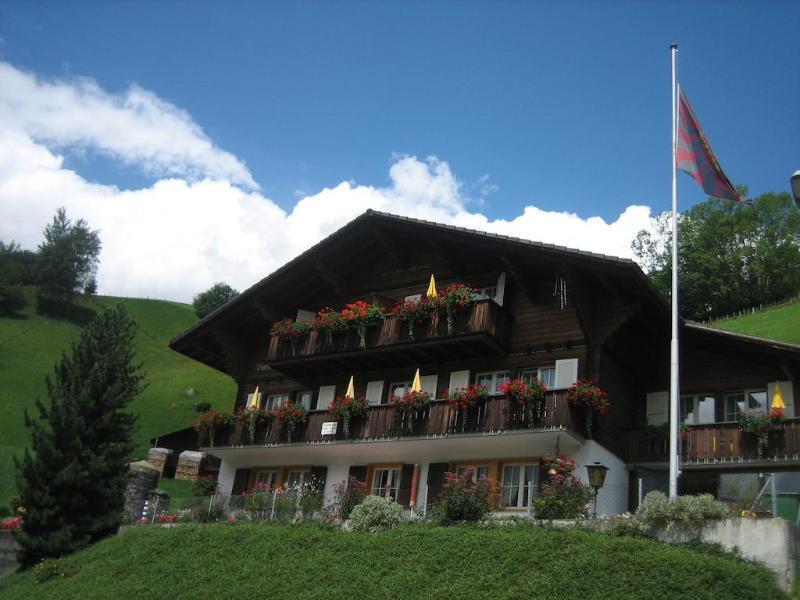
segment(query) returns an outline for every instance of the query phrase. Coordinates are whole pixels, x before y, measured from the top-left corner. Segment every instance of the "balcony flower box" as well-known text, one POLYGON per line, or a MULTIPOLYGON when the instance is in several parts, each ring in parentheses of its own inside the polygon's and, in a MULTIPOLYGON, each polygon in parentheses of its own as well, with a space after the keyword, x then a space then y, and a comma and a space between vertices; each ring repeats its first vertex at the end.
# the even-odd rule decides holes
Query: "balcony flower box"
POLYGON ((568 402, 574 406, 581 407, 584 412, 587 439, 592 439, 592 430, 594 414, 603 415, 607 413, 610 406, 607 393, 600 388, 595 382, 589 379, 579 379, 569 388, 567 398, 568 402))
POLYGON ((485 385, 474 384, 468 387, 445 391, 445 397, 450 407, 449 428, 450 432, 478 429, 478 420, 480 411, 489 397, 488 391, 485 385))
POLYGON ((507 395, 509 399, 509 420, 513 422, 525 423, 530 428, 541 426, 544 419, 544 403, 547 386, 536 377, 529 382, 518 379, 500 385, 500 391, 507 395))

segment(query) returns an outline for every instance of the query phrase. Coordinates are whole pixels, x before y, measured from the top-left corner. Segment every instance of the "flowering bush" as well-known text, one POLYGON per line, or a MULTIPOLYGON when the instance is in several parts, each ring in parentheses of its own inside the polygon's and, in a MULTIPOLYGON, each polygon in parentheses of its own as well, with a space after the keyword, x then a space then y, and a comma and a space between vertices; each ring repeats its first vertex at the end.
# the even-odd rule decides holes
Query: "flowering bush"
POLYGON ((305 321, 295 321, 289 318, 287 318, 274 323, 270 333, 272 337, 293 338, 297 338, 305 336, 312 329, 312 324, 305 321))
POLYGON ((543 484, 540 492, 533 501, 534 516, 538 519, 570 519, 583 516, 591 496, 589 488, 583 485, 573 474, 576 464, 575 460, 562 453, 557 455, 547 454, 539 461, 546 471, 546 480, 543 484))
POLYGON ((439 291, 438 296, 431 300, 433 307, 440 312, 445 312, 447 319, 447 326, 448 334, 453 335, 455 328, 455 317, 456 313, 472 303, 474 299, 476 291, 466 286, 462 283, 454 283, 449 285, 446 289, 439 291))
POLYGON ((354 507, 350 515, 350 525, 353 531, 374 533, 391 529, 402 522, 404 515, 402 506, 390 499, 378 496, 369 495, 358 505, 354 507))
POLYGON ((774 427, 783 423, 784 419, 783 409, 775 408, 771 412, 757 411, 753 413, 747 413, 739 412, 737 415, 737 422, 741 430, 749 433, 755 434, 757 438, 758 452, 759 457, 763 458, 766 454, 769 442, 769 433, 774 427))
POLYGON ((273 418, 286 427, 288 440, 291 442, 292 437, 296 429, 299 424, 307 422, 307 417, 308 411, 302 406, 289 401, 281 404, 273 410, 273 418))
POLYGON ((366 416, 368 407, 368 403, 366 397, 362 396, 357 398, 352 398, 348 396, 334 398, 328 408, 328 413, 334 420, 342 422, 342 429, 345 437, 349 439, 350 425, 354 418, 366 416))
POLYGON ((217 493, 217 483, 216 478, 210 475, 200 476, 200 477, 192 482, 192 493, 196 496, 210 496, 217 493))
POLYGON ((468 468, 460 475, 451 472, 445 473, 445 480, 440 497, 434 512, 436 518, 442 522, 465 521, 477 521, 485 517, 490 510, 492 502, 499 492, 499 486, 497 482, 487 477, 474 478, 474 469, 468 468))
POLYGON ((429 392, 421 391, 411 391, 401 396, 393 396, 392 403, 395 409, 399 413, 408 413, 427 408, 431 402, 432 396, 429 392))
POLYGON ((272 501, 272 495, 270 487, 268 484, 261 482, 256 484, 252 491, 244 496, 244 509, 250 513, 250 518, 265 518, 271 507, 272 501))
POLYGON ((587 437, 592 438, 592 429, 593 415, 595 412, 600 415, 606 414, 610 406, 607 395, 592 379, 578 379, 568 390, 567 401, 574 405, 585 408, 586 429, 587 437))
POLYGON ((457 409, 465 409, 473 407, 478 404, 478 402, 487 400, 489 395, 487 387, 482 384, 475 384, 465 388, 458 388, 454 390, 446 390, 445 397, 452 408, 457 409))
POLYGON ((514 380, 501 384, 499 389, 503 393, 509 396, 510 399, 520 405, 526 405, 543 399, 547 389, 546 385, 535 377, 528 383, 521 379, 514 380))
POLYGON ((359 336, 359 348, 366 349, 366 336, 367 328, 381 320, 385 315, 383 308, 379 303, 375 302, 370 304, 362 300, 347 304, 340 314, 343 321, 351 326, 356 328, 359 336))
POLYGON ((353 476, 349 476, 348 479, 337 484, 334 489, 335 497, 333 505, 334 516, 340 520, 347 520, 355 507, 362 503, 366 496, 366 484, 353 476))
POLYGON ((13 517, 4 519, 0 521, 0 530, 4 531, 11 530, 20 529, 22 526, 22 516, 13 517))
POLYGON ((333 333, 339 331, 346 329, 347 325, 344 321, 340 313, 329 307, 326 307, 318 311, 312 326, 313 329, 324 334, 328 345, 333 346, 333 333))
POLYGON ((156 517, 156 521, 159 523, 174 523, 178 521, 180 515, 173 515, 163 514, 156 517))
POLYGON ((423 298, 418 301, 398 301, 391 310, 390 314, 399 320, 407 323, 409 338, 413 340, 415 337, 415 324, 429 317, 434 307, 427 298, 423 298))

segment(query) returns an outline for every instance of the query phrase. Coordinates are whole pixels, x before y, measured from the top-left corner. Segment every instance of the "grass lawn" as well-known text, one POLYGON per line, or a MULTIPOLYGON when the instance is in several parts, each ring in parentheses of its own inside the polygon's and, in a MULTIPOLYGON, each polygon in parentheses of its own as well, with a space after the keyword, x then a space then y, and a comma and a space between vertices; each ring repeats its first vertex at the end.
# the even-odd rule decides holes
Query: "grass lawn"
MULTIPOLYGON (((230 408, 235 395, 235 384, 227 376, 168 349, 167 341, 197 321, 191 305, 155 300, 98 297, 78 301, 85 312, 96 312, 121 302, 138 323, 137 356, 147 374, 145 391, 132 402, 130 409, 139 415, 138 430, 135 438, 137 458, 144 457, 149 446, 148 439, 190 425, 195 417, 193 405, 200 401, 207 401, 218 408, 230 408), (195 388, 199 393, 194 396, 185 395, 188 388, 195 388)), ((34 308, 33 289, 28 289, 30 305, 20 318, 0 318, 0 505, 6 505, 15 488, 12 455, 20 455, 29 441, 28 431, 23 425, 23 412, 26 407, 35 412, 35 399, 45 397, 45 377, 50 374, 61 355, 79 335, 80 325, 71 321, 45 318, 36 314, 34 308)))
POLYGON ((713 327, 751 335, 773 339, 795 344, 800 344, 800 302, 791 303, 763 310, 756 313, 733 318, 716 321, 712 323, 713 327))
POLYGON ((783 598, 769 570, 730 556, 711 555, 650 540, 614 536, 578 530, 560 531, 526 525, 492 528, 409 525, 381 534, 358 534, 312 525, 228 523, 160 528, 138 527, 63 560, 72 576, 39 583, 30 573, 0 577, 0 596, 10 599, 87 598, 325 598, 710 598, 783 598))

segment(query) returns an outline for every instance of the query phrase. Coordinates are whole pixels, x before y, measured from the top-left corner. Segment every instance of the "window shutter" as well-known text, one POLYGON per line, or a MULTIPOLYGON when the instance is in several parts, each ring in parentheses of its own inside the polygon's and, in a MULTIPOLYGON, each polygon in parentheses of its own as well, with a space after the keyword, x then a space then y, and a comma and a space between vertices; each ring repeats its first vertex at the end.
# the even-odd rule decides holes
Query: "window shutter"
POLYGON ((401 469, 401 473, 397 496, 397 501, 401 506, 408 507, 410 502, 411 488, 413 476, 414 464, 404 464, 401 469))
POLYGON ((428 487, 427 496, 427 503, 429 506, 437 502, 441 493, 444 484, 445 474, 449 468, 449 463, 431 463, 428 470, 427 487, 428 487))
POLYGON ((648 393, 646 399, 647 425, 657 426, 668 422, 669 391, 656 392, 648 393))
POLYGON ((234 476, 233 487, 232 485, 231 495, 235 496, 242 495, 245 493, 250 473, 250 469, 237 469, 234 476))
POLYGON ((367 466, 361 466, 357 465, 355 466, 350 466, 348 476, 356 478, 359 482, 365 483, 367 476, 367 466))
POLYGON ((384 380, 378 380, 376 381, 371 381, 367 383, 366 396, 369 405, 376 405, 381 403, 383 394, 384 380))
POLYGON ((768 406, 771 410, 772 397, 774 396, 776 384, 780 384, 781 394, 785 404, 784 413, 785 418, 794 418, 795 414, 794 403, 793 382, 789 381, 781 381, 777 382, 768 383, 767 388, 767 397, 768 406))
POLYGON ((434 374, 435 375, 426 375, 421 377, 422 390, 431 394, 433 399, 436 399, 437 395, 437 389, 438 375, 434 374))
POLYGON ((495 302, 499 305, 503 307, 504 295, 504 291, 506 279, 506 273, 502 272, 499 276, 497 281, 495 302))
POLYGON ((454 390, 460 388, 465 388, 469 386, 470 372, 469 370, 463 370, 461 371, 455 371, 450 373, 449 388, 450 390, 454 390))
POLYGON ((564 389, 568 388, 578 380, 578 358, 573 358, 571 359, 557 360, 555 363, 555 389, 564 389))
POLYGON ((326 386, 320 386, 319 391, 316 409, 319 410, 326 410, 335 397, 336 387, 335 385, 328 385, 326 386))

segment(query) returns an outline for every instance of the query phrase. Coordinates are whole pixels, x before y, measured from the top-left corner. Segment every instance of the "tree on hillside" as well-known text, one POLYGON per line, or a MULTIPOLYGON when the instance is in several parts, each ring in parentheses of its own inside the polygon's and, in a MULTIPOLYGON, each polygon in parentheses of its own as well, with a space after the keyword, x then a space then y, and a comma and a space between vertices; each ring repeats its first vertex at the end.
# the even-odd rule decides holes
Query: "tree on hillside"
POLYGON ((7 244, 0 240, 0 315, 12 315, 26 306, 27 302, 21 285, 32 283, 33 265, 37 255, 28 251, 24 251, 13 240, 7 244))
POLYGON ((44 241, 39 247, 39 254, 37 270, 37 306, 40 312, 51 312, 59 314, 69 314, 75 296, 94 286, 101 246, 99 231, 91 230, 85 220, 81 219, 73 223, 67 217, 63 207, 57 210, 52 222, 44 230, 44 241))
MULTIPOLYGON (((719 199, 711 199, 693 207, 679 216, 680 307, 682 316, 699 320, 727 314, 744 308, 785 298, 800 291, 800 216, 788 193, 768 193, 759 197, 751 204, 739 204, 719 199)), ((632 245, 633 251, 658 289, 669 297, 671 286, 671 215, 666 213, 658 217, 653 231, 640 231, 632 245)))
POLYGON ((48 402, 36 401, 38 418, 31 418, 26 411, 25 424, 31 430, 32 442, 21 460, 15 460, 19 495, 24 510, 23 527, 16 534, 21 547, 20 560, 24 566, 31 566, 44 558, 62 556, 114 533, 122 521, 123 497, 127 481, 128 461, 133 448, 131 439, 136 417, 126 409, 131 400, 143 390, 140 366, 133 364, 136 325, 121 305, 101 313, 83 330, 79 339, 56 366, 53 375, 46 378, 48 402))
POLYGON ((225 283, 220 282, 203 292, 196 295, 193 300, 193 304, 196 315, 201 319, 239 295, 239 292, 225 283))

